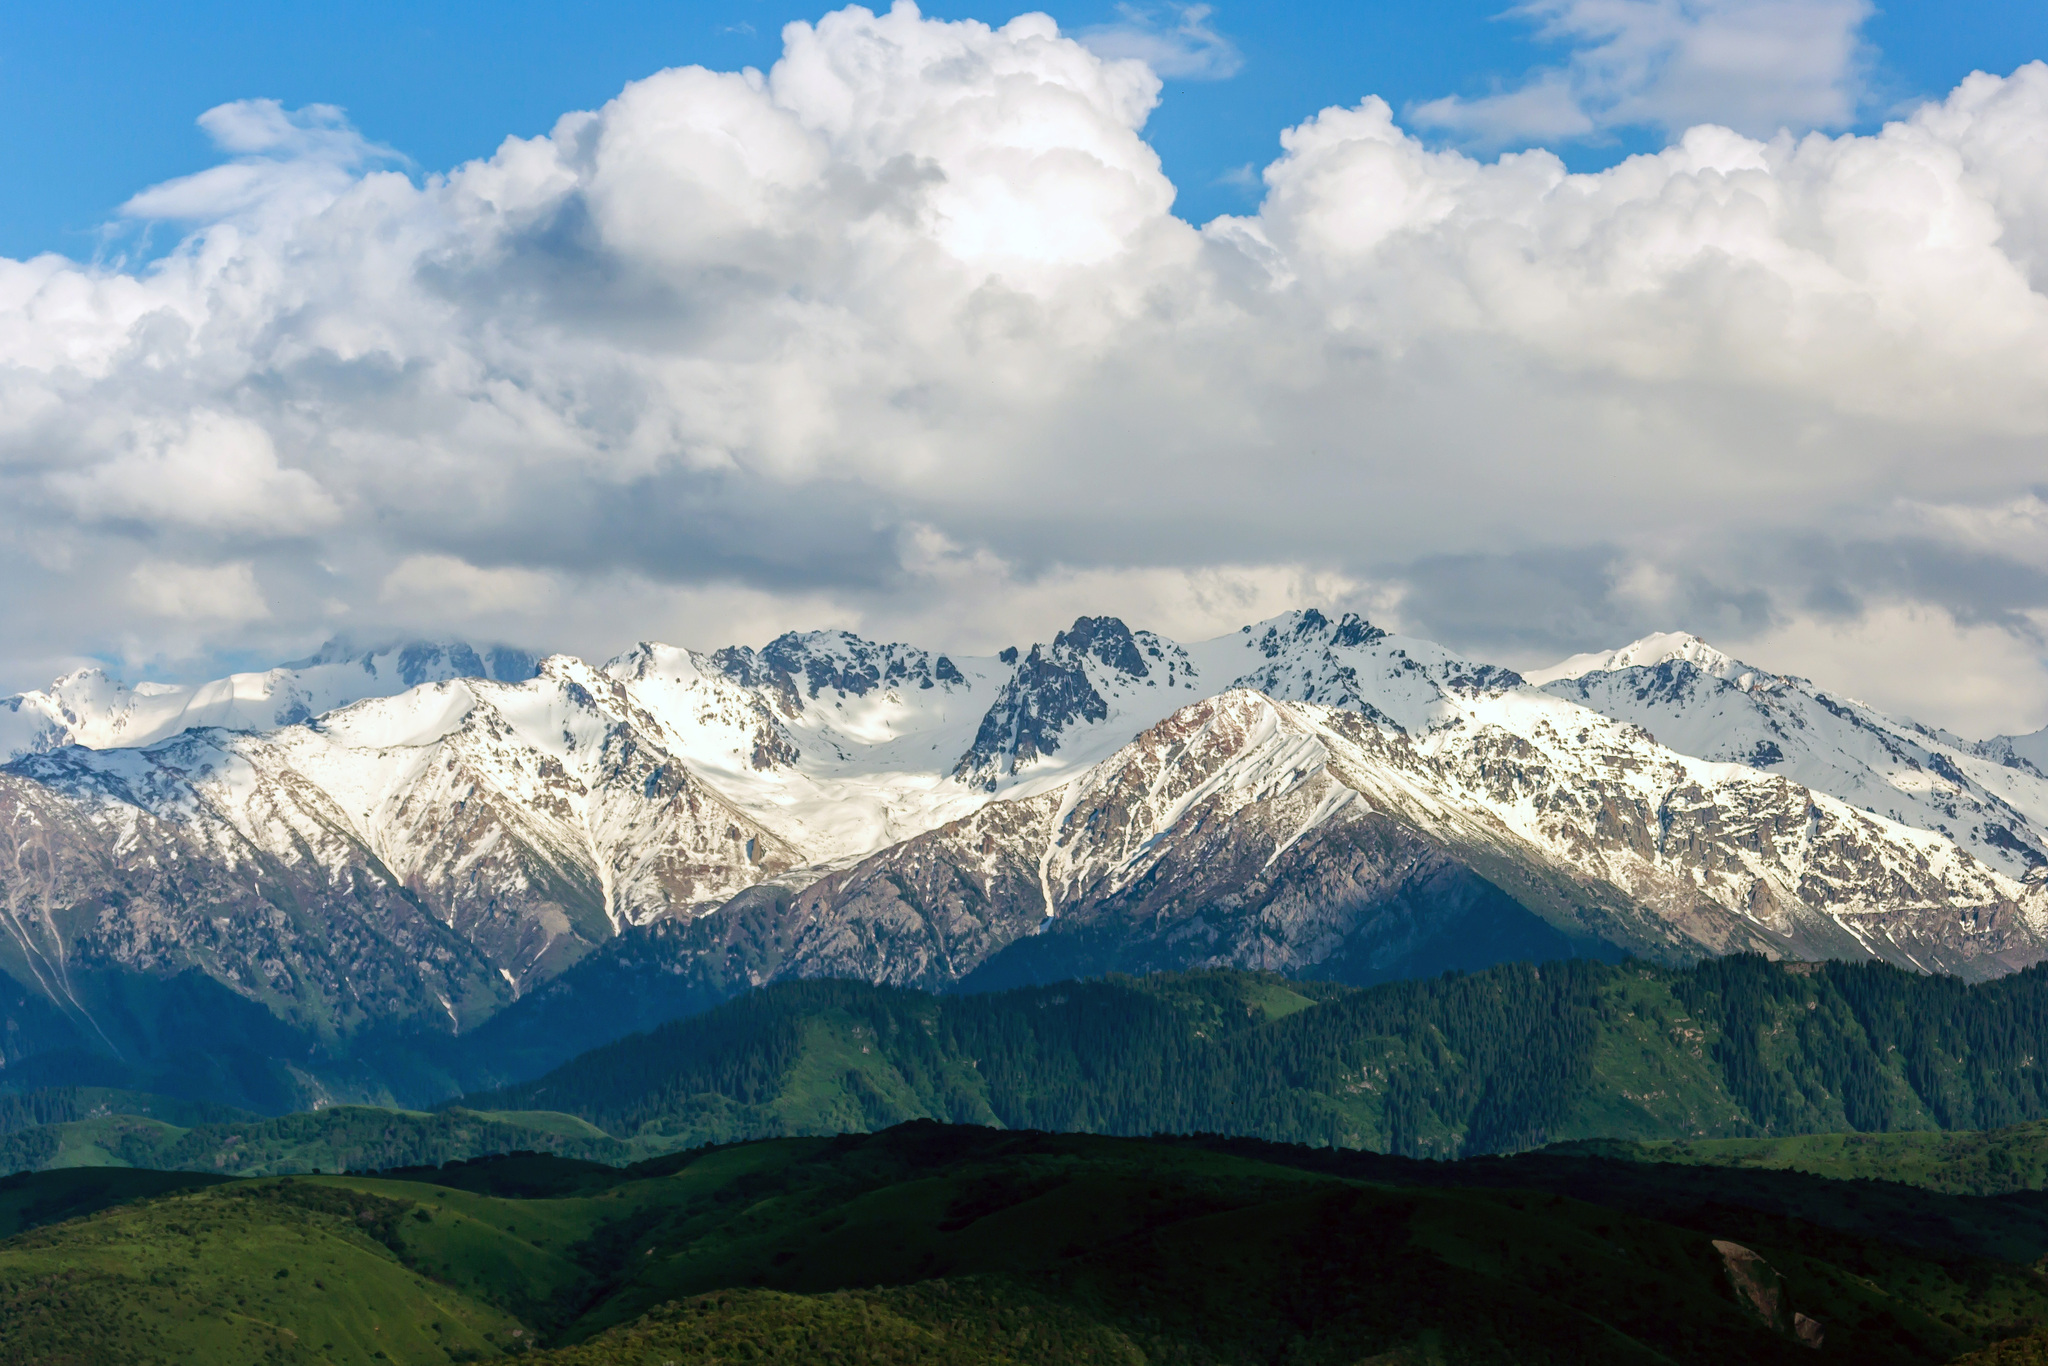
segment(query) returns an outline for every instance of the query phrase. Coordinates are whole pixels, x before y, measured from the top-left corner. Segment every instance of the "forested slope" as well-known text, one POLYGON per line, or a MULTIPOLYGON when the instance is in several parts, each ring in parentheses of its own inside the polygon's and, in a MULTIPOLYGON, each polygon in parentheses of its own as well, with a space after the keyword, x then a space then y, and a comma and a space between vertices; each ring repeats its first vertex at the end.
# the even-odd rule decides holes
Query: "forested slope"
POLYGON ((2048 971, 2036 969, 1977 986, 1873 964, 1780 964, 1739 956, 1680 970, 1582 961, 1524 965, 1356 990, 1235 972, 1108 979, 978 996, 936 996, 836 981, 777 984, 706 1014, 597 1049, 535 1082, 467 1099, 478 1110, 564 1110, 619 1136, 678 1143, 876 1128, 911 1118, 1102 1133, 1211 1132, 1420 1155, 1513 1151, 1574 1138, 1643 1139, 1992 1128, 2048 1116, 2048 1077, 2035 1053, 2048 1031, 2048 971))
MULTIPOLYGON (((1102 979, 982 995, 936 995, 834 980, 778 983, 702 1015, 598 1048, 540 1079, 427 1112, 342 1106, 270 1119, 110 1091, 43 1092, 11 1099, 0 1119, 0 1171, 112 1164, 244 1174, 358 1170, 529 1149, 616 1163, 708 1142, 873 1130, 920 1117, 992 1127, 1115 1134, 1210 1133, 1431 1157, 1518 1151, 1566 1141, 1693 1143, 1684 1161, 1769 1162, 1857 1176, 1915 1160, 1904 1147, 1819 1150, 1797 1136, 1997 1131, 1966 1161, 1952 1139, 1941 1160, 1960 1190, 2012 1190, 2048 1183, 2048 1143, 2021 1125, 2048 1118, 2048 1079, 2035 1053, 2048 1032, 2048 969, 1972 986, 1871 964, 1783 964, 1733 957, 1682 970, 1576 960, 1358 989, 1236 972, 1102 979), (1768 1159, 1742 1146, 1756 1139, 1775 1145, 1768 1159)), ((1607 1148, 1617 1156, 1672 1156, 1672 1150, 1607 1148)))

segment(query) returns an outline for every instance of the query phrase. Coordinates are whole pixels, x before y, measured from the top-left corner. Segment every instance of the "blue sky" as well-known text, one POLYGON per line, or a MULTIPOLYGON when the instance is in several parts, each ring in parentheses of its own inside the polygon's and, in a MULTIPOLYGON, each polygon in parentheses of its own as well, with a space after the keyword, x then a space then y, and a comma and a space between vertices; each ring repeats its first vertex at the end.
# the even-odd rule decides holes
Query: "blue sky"
MULTIPOLYGON (((491 151, 505 135, 543 133, 564 110, 597 107, 629 81, 670 65, 767 66, 779 55, 782 23, 818 17, 823 8, 760 0, 670 3, 614 0, 568 5, 516 0, 398 3, 13 5, 0 46, 0 184, 0 254, 19 258, 46 250, 87 258, 117 206, 141 187, 210 165, 219 158, 193 120, 206 108, 248 97, 341 105, 367 137, 409 156, 416 171, 442 170, 491 151)), ((1566 44, 1541 39, 1534 19, 1507 14, 1498 0, 1362 1, 1346 4, 1218 4, 1204 21, 1241 59, 1230 76, 1172 79, 1147 131, 1179 193, 1176 212, 1194 221, 1247 208, 1256 191, 1230 173, 1272 160, 1279 130, 1322 108, 1381 94, 1400 112, 1443 95, 1480 95, 1563 58, 1566 44)), ((1861 26, 1871 62, 1854 127, 1866 129, 1915 100, 1943 94, 1973 68, 2001 74, 2048 52, 2048 6, 2037 0, 1991 0, 1968 4, 1891 0, 1861 26)), ((1660 129, 1624 126, 1589 139, 1548 140, 1575 169, 1591 169, 1664 142, 1660 129)), ((1044 6, 1068 31, 1147 22, 1164 32, 1177 26, 1173 8, 1080 3, 1044 6)), ((925 9, 932 17, 1007 20, 1017 7, 936 2, 925 9)))

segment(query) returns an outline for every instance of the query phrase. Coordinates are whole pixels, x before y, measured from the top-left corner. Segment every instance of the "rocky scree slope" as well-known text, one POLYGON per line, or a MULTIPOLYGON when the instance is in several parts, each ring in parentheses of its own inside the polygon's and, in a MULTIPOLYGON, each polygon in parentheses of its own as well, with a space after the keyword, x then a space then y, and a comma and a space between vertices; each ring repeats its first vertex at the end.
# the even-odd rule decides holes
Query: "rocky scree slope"
POLYGON ((600 667, 565 656, 505 669, 462 647, 420 647, 230 680, 225 695, 341 700, 297 718, 178 705, 218 721, 137 746, 102 742, 142 734, 137 688, 94 709, 74 688, 65 745, 43 732, 0 773, 0 968, 24 988, 0 1045, 11 1063, 58 1040, 119 1054, 150 1032, 106 1004, 111 982, 193 975, 296 1030, 313 1090, 353 1086, 311 1059, 367 1032, 463 1035, 624 933, 674 921, 667 971, 701 1002, 779 976, 849 975, 902 985, 1001 984, 1099 971, 1232 965, 1363 981, 1561 953, 1871 958, 1983 979, 2039 960, 2048 931, 2048 887, 2038 871, 2048 782, 2033 768, 1817 692, 1662 637, 1528 681, 1430 644, 1308 610, 1190 645, 1089 617, 1047 643, 976 660, 823 632, 709 654, 645 644, 600 667), (387 696, 391 660, 471 676, 431 677, 387 696))

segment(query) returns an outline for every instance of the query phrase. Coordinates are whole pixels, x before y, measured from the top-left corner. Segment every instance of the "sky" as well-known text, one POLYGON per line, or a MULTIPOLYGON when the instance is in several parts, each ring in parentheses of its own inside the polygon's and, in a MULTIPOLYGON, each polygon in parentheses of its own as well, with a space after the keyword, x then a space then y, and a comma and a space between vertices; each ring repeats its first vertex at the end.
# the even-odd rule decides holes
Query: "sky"
POLYGON ((831 625, 968 652, 1042 639, 1084 611, 1195 639, 1295 606, 1346 610, 1523 668, 1670 628, 1971 736, 2048 725, 2048 8, 1831 0, 1541 0, 1525 5, 932 7, 834 11, 727 4, 92 5, 16 12, 0 41, 0 331, 0 691, 94 660, 131 677, 191 678, 308 653, 324 639, 430 634, 603 656, 648 637, 705 648, 831 625))

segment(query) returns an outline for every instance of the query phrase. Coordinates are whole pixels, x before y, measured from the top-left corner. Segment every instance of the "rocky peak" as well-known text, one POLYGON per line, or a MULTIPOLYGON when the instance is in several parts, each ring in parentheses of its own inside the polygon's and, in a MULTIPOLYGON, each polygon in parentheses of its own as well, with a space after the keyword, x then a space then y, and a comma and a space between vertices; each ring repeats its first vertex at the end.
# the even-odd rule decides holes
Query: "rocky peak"
POLYGON ((1510 670, 1468 661, 1429 642, 1397 636, 1350 612, 1333 621, 1317 610, 1308 608, 1242 629, 1237 638, 1241 652, 1206 662, 1236 671, 1227 686, 1252 688, 1278 699, 1309 702, 1356 712, 1378 724, 1400 731, 1425 731, 1456 720, 1467 702, 1523 687, 1522 677, 1510 670))
POLYGON ((744 647, 728 647, 711 656, 714 667, 742 686, 767 690, 774 694, 785 713, 793 717, 801 711, 803 698, 816 699, 828 691, 857 698, 883 688, 911 688, 926 690, 963 685, 966 680, 950 659, 901 643, 879 644, 845 631, 824 631, 805 633, 787 632, 756 652, 744 647))
POLYGON ((1263 632, 1256 626, 1242 627, 1241 634, 1253 637, 1257 649, 1266 659, 1276 659, 1286 652, 1306 646, 1353 648, 1371 645, 1388 638, 1389 633, 1354 613, 1344 613, 1335 624, 1317 609, 1311 608, 1288 613, 1265 623, 1263 632))
POLYGON ((1070 630, 1056 634, 1052 649, 1054 654, 1065 651, 1091 656, 1106 666, 1131 676, 1144 677, 1148 671, 1139 643, 1124 622, 1114 617, 1084 617, 1077 618, 1070 630))
POLYGON ((1156 684, 1155 666, 1163 666, 1171 678, 1192 674, 1186 651, 1148 631, 1133 632, 1115 617, 1080 617, 1048 645, 1034 644, 985 713, 974 740, 954 769, 954 776, 969 785, 993 792, 1000 780, 1059 750, 1072 727, 1105 723, 1112 713, 1110 697, 1135 685, 1156 684))
POLYGON ((2006 767, 2048 778, 2048 727, 2028 734, 2016 736, 2000 736, 1968 746, 1972 752, 2006 767))
POLYGON ((1771 673, 1733 659, 1684 633, 1652 637, 1602 656, 1580 656, 1531 675, 1546 693, 1641 727, 1677 753, 1768 770, 1883 818, 1948 837, 1993 868, 2016 878, 2048 858, 2048 778, 2029 763, 2009 763, 1994 741, 1975 744, 1883 714, 1851 699, 1832 695, 1795 676, 1771 673))

